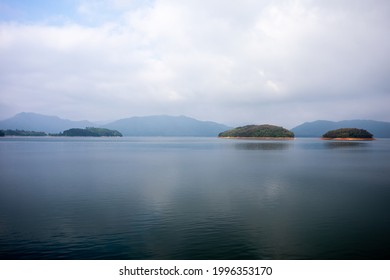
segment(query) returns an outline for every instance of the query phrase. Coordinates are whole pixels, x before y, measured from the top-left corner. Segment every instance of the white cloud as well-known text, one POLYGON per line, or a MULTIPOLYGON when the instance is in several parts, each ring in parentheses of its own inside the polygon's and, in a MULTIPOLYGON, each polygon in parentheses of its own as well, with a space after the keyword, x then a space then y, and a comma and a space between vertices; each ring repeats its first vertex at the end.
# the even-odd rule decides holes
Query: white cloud
POLYGON ((186 1, 164 0, 143 4, 139 1, 116 1, 111 7, 107 1, 97 1, 92 7, 89 1, 80 3, 79 12, 99 23, 93 26, 75 22, 59 25, 1 23, 0 28, 0 94, 0 106, 22 110, 61 115, 70 118, 112 119, 139 114, 182 114, 229 123, 273 121, 286 125, 297 124, 308 117, 330 119, 336 115, 325 116, 328 109, 325 105, 337 100, 344 113, 339 117, 358 118, 362 115, 359 106, 347 106, 353 98, 363 107, 368 104, 382 111, 369 110, 374 117, 390 120, 387 111, 380 106, 389 94, 390 86, 386 75, 390 69, 389 44, 387 33, 389 5, 379 0, 376 5, 365 5, 366 1, 356 1, 353 9, 344 1, 331 2, 293 1, 242 1, 238 3, 231 1, 186 1))

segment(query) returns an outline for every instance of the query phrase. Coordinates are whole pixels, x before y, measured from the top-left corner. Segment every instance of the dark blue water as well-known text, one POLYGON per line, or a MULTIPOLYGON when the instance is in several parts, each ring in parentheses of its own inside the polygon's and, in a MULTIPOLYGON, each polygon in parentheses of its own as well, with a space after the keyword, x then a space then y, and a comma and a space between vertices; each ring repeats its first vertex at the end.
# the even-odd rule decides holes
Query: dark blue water
POLYGON ((382 139, 370 142, 330 142, 313 139, 298 139, 291 141, 255 141, 206 138, 10 138, 0 138, 0 259, 390 259, 390 140, 382 139))

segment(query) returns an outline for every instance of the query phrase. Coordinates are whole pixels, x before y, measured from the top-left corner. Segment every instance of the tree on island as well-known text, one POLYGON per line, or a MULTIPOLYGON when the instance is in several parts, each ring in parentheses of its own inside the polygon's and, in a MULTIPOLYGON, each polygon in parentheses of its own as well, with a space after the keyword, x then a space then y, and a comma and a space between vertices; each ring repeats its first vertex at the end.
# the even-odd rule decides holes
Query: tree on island
POLYGON ((325 139, 343 138, 360 139, 373 139, 373 134, 372 134, 366 130, 362 129, 354 128, 342 128, 338 129, 329 131, 321 136, 325 139))
POLYGON ((271 125, 266 124, 264 125, 250 125, 239 127, 223 132, 218 135, 220 137, 226 137, 247 138, 251 137, 256 138, 294 138, 294 133, 282 127, 271 125))

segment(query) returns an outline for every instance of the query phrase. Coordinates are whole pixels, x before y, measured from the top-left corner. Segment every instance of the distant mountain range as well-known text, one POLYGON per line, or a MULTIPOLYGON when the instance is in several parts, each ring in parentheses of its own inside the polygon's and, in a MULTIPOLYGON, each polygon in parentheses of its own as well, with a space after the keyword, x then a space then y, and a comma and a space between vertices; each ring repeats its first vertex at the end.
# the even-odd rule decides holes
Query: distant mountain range
POLYGON ((83 128, 95 125, 88 121, 73 121, 65 119, 62 119, 56 116, 50 116, 33 113, 27 113, 23 112, 16 115, 6 120, 0 121, 0 129, 14 129, 30 131, 40 131, 48 133, 58 133, 71 128, 83 128))
POLYGON ((54 116, 49 116, 33 113, 20 113, 12 117, 0 122, 0 129, 14 129, 32 131, 40 131, 48 133, 58 133, 72 128, 101 127, 117 130, 125 136, 216 136, 221 132, 231 128, 228 126, 214 122, 206 121, 202 121, 183 116, 158 116, 136 117, 122 119, 103 125, 94 123, 87 121, 73 121, 64 119, 54 116))
POLYGON ((390 123, 386 122, 367 120, 347 120, 336 122, 329 121, 323 120, 317 120, 319 121, 306 122, 290 130, 294 133, 296 137, 320 137, 329 130, 333 130, 341 128, 355 128, 364 129, 368 131, 373 134, 375 138, 390 138, 390 123))
MULTIPOLYGON (((7 129, 33 131, 40 131, 48 133, 58 133, 73 128, 100 127, 119 131, 125 136, 206 136, 215 137, 222 132, 231 129, 231 127, 219 123, 208 121, 202 121, 184 116, 170 116, 164 115, 156 116, 134 117, 122 119, 108 123, 104 125, 91 122, 86 120, 82 121, 73 121, 60 118, 56 116, 50 116, 33 113, 21 113, 0 122, 0 129, 7 129)), ((294 133, 296 137, 320 137, 328 131, 340 128, 357 128, 364 129, 372 133, 375 138, 390 138, 390 123, 386 122, 367 120, 351 120, 335 122, 323 120, 306 122, 290 130, 294 133)))
POLYGON ((133 117, 120 120, 104 125, 105 128, 117 130, 126 136, 216 136, 221 132, 231 128, 229 126, 209 121, 201 121, 184 116, 169 116, 163 115, 161 116, 133 117))

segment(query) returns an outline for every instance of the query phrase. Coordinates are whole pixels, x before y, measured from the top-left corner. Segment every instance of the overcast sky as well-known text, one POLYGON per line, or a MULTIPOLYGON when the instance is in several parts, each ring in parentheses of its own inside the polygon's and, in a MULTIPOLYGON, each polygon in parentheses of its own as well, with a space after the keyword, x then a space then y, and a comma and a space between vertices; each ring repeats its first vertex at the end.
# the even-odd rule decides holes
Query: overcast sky
POLYGON ((202 120, 211 120, 231 125, 271 123, 291 128, 303 122, 318 120, 370 119, 390 121, 390 0, 326 0, 322 1, 254 0, 227 1, 223 0, 99 0, 95 1, 77 0, 0 0, 0 119, 4 119, 22 111, 53 115, 74 120, 113 120, 126 117, 164 114, 189 116, 202 120))

